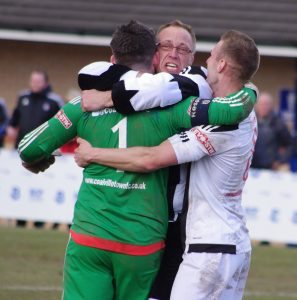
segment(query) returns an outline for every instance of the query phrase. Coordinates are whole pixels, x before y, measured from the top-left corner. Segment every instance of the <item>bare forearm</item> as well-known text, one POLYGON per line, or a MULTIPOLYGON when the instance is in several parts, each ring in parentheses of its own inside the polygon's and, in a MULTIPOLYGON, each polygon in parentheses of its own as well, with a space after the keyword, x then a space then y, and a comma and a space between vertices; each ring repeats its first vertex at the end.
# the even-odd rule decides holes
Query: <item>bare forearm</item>
POLYGON ((147 172, 151 172, 157 169, 159 167, 153 162, 155 161, 154 157, 155 153, 154 147, 149 148, 143 147, 134 147, 130 148, 122 149, 98 148, 92 148, 89 155, 89 163, 95 163, 112 167, 117 169, 126 171, 146 173, 147 172))
POLYGON ((177 164, 176 156, 171 144, 168 140, 158 146, 152 147, 136 147, 115 149, 111 148, 94 148, 85 140, 78 138, 77 141, 79 146, 76 148, 74 157, 76 162, 80 167, 84 167, 91 163, 95 163, 115 168, 120 170, 144 173, 149 172, 172 165, 177 164))

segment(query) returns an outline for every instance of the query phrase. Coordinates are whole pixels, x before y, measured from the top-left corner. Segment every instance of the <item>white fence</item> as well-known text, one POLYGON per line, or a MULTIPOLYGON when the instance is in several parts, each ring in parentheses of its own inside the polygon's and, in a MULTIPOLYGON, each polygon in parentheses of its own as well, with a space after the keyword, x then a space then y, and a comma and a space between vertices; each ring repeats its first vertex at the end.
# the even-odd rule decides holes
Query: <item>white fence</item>
POLYGON ((254 240, 297 244, 297 173, 267 171, 251 170, 247 182, 243 195, 243 204, 245 208, 247 216, 247 222, 251 238, 254 240))
POLYGON ((21 166, 21 161, 16 151, 1 150, 0 155, 0 218, 8 218, 24 220, 35 220, 48 222, 67 223, 71 223, 73 213, 73 209, 76 199, 82 176, 82 169, 76 166, 71 155, 65 155, 56 159, 56 163, 43 173, 35 174, 31 173, 21 166))
MULTIPOLYGON (((75 165, 72 155, 65 155, 56 159, 56 163, 45 172, 37 175, 29 172, 22 167, 18 154, 14 151, 0 150, 0 218, 5 218, 62 223, 71 223, 74 205, 82 177, 82 169, 75 165)), ((253 240, 297 244, 297 173, 278 172, 251 170, 243 195, 243 205, 246 211, 248 227, 250 231, 250 235, 253 240)))

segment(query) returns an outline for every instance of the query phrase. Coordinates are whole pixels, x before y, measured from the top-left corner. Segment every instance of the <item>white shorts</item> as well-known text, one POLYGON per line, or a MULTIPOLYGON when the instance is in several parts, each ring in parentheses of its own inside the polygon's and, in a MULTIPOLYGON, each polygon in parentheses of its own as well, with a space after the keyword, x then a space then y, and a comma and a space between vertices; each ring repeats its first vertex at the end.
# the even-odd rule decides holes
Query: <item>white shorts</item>
POLYGON ((240 254, 205 253, 194 253, 193 252, 184 254, 183 261, 180 266, 173 285, 170 300, 179 300, 183 299, 190 300, 237 300, 242 299, 244 290, 248 275, 250 263, 251 252, 240 254))

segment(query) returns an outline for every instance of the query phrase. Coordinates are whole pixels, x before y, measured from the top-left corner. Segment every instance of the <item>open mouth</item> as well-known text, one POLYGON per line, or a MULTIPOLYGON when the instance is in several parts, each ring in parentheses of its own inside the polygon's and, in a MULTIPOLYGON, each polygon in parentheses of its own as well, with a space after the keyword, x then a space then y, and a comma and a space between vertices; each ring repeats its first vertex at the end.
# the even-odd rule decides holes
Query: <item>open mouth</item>
POLYGON ((178 69, 178 68, 177 64, 171 63, 166 63, 165 66, 168 70, 170 70, 174 71, 178 69))

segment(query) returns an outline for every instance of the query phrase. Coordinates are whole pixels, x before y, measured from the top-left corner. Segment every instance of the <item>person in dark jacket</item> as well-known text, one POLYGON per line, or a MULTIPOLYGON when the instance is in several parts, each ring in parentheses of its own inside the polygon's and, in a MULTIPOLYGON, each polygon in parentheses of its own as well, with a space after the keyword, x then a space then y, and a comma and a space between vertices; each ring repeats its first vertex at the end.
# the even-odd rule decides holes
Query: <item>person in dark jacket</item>
POLYGON ((42 70, 35 70, 31 72, 29 84, 30 89, 21 92, 19 96, 7 129, 7 136, 9 141, 14 144, 15 148, 17 148, 19 141, 23 138, 25 134, 31 131, 55 115, 64 103, 61 97, 55 93, 53 93, 49 83, 49 79, 47 73, 42 70))
POLYGON ((9 119, 8 114, 7 108, 4 99, 0 98, 0 148, 3 147, 5 134, 6 134, 6 129, 8 122, 9 119))
MULTIPOLYGON (((17 149, 19 142, 26 134, 45 122, 55 115, 64 104, 64 102, 60 96, 52 91, 47 73, 43 70, 33 70, 31 73, 29 83, 29 89, 21 92, 18 97, 16 105, 14 109, 6 131, 6 142, 12 145, 17 149)), ((24 226, 26 222, 23 220, 17 220, 17 226, 24 226)), ((43 222, 34 222, 35 227, 43 227, 43 222)))
POLYGON ((260 96, 255 107, 258 123, 258 138, 256 144, 251 167, 261 169, 267 169, 278 170, 288 165, 290 158, 292 141, 292 137, 286 124, 274 110, 274 105, 272 95, 266 92, 260 93, 260 96))

